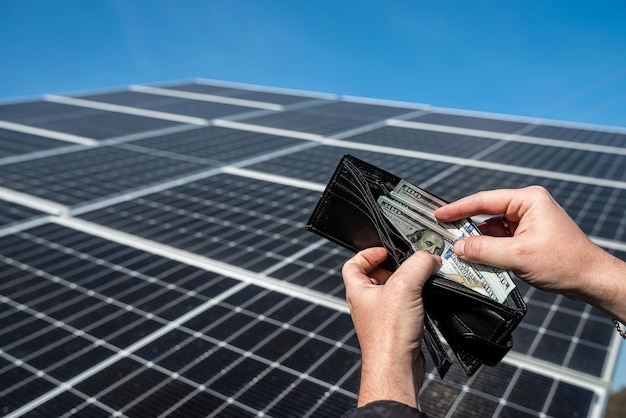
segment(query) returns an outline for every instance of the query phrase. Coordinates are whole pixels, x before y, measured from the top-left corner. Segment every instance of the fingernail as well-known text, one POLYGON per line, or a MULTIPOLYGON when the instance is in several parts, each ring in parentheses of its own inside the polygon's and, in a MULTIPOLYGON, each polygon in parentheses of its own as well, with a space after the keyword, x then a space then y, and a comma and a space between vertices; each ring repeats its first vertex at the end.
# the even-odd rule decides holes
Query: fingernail
POLYGON ((460 257, 464 256, 464 250, 465 244, 464 240, 459 240, 455 242, 454 247, 454 252, 460 257))
POLYGON ((442 258, 440 256, 436 255, 434 255, 435 258, 438 264, 438 266, 436 272, 440 272, 439 271, 442 267, 442 258))

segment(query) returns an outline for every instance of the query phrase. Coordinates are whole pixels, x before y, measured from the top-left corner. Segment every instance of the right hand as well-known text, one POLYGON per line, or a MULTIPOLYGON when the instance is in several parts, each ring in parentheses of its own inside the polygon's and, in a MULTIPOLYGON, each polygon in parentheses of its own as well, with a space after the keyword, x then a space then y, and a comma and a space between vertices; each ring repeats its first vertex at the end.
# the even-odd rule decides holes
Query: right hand
MULTIPOLYGON (((545 291, 565 294, 576 299, 583 299, 597 306, 603 302, 597 300, 605 297, 608 274, 616 281, 619 270, 624 275, 624 264, 604 251, 590 240, 544 188, 537 185, 518 190, 506 189, 480 192, 444 206, 434 213, 440 221, 448 222, 481 214, 503 215, 509 225, 511 236, 506 236, 504 226, 499 218, 491 219, 479 227, 484 233, 495 236, 472 236, 456 242, 454 248, 458 256, 469 261, 499 267, 513 271, 516 275, 533 286, 545 291)), ((622 289, 625 284, 620 280, 622 289)))

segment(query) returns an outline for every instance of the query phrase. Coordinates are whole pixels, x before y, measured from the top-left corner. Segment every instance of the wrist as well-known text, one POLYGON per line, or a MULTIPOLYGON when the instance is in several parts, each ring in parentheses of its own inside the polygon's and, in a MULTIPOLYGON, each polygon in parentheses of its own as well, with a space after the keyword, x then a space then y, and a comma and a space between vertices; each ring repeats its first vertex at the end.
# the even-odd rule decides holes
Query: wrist
POLYGON ((626 291, 623 277, 626 272, 626 263, 606 252, 597 246, 597 253, 592 262, 588 263, 588 267, 584 273, 586 277, 586 283, 578 292, 580 299, 605 312, 612 318, 616 319, 622 322, 626 321, 626 306, 623 302, 626 298, 626 291))
POLYGON ((368 355, 363 355, 362 359, 361 382, 358 401, 358 406, 362 406, 368 403, 378 400, 391 400, 403 403, 415 408, 419 409, 418 391, 423 381, 425 364, 422 355, 397 355, 381 351, 368 355))

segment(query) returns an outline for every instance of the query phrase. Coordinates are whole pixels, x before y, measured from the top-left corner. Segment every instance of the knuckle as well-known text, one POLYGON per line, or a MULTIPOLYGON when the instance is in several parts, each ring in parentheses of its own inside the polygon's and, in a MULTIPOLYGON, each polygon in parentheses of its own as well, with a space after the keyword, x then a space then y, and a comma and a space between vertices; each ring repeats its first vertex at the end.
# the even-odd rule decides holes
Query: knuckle
POLYGON ((359 267, 359 257, 361 257, 362 256, 358 253, 349 259, 343 264, 342 269, 342 274, 350 274, 354 269, 359 267))
POLYGON ((481 242, 481 240, 474 239, 473 237, 469 237, 465 239, 465 244, 464 251, 467 256, 473 258, 481 258, 484 252, 484 247, 481 242))
POLYGON ((344 275, 349 271, 351 263, 351 260, 349 260, 345 262, 342 267, 342 275, 344 275))
POLYGON ((535 185, 527 187, 527 190, 531 193, 533 197, 538 198, 546 198, 550 196, 550 194, 546 188, 542 186, 538 185, 535 185))

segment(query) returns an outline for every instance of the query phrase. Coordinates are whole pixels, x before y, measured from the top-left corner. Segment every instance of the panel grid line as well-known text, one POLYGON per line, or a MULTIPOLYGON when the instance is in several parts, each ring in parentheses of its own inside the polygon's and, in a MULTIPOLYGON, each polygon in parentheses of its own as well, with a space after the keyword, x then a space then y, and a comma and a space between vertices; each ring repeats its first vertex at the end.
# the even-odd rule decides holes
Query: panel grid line
MULTIPOLYGON (((581 150, 593 152, 601 152, 616 155, 626 155, 626 149, 622 147, 593 144, 561 140, 552 140, 548 138, 536 137, 525 135, 522 130, 512 134, 496 133, 489 131, 465 128, 459 128, 419 122, 413 122, 391 119, 387 121, 387 125, 411 129, 421 129, 436 132, 441 132, 472 136, 483 138, 489 138, 507 142, 517 142, 542 146, 560 148, 581 150)), ((529 124, 527 128, 530 130, 536 126, 529 124)))
POLYGON ((205 101, 251 107, 255 107, 268 110, 280 111, 284 109, 282 105, 274 103, 263 102, 259 101, 243 99, 206 94, 194 93, 154 87, 147 87, 139 85, 131 85, 129 90, 133 91, 150 94, 167 96, 187 99, 205 101))
POLYGON ((53 95, 43 95, 44 100, 52 102, 88 108, 107 111, 147 117, 201 126, 207 126, 210 122, 205 119, 151 110, 137 108, 135 107, 119 105, 69 97, 53 95))
POLYGON ((73 143, 85 146, 93 146, 97 145, 98 141, 94 139, 76 135, 40 128, 20 124, 7 121, 0 120, 0 128, 11 130, 18 132, 26 133, 67 142, 73 143))

